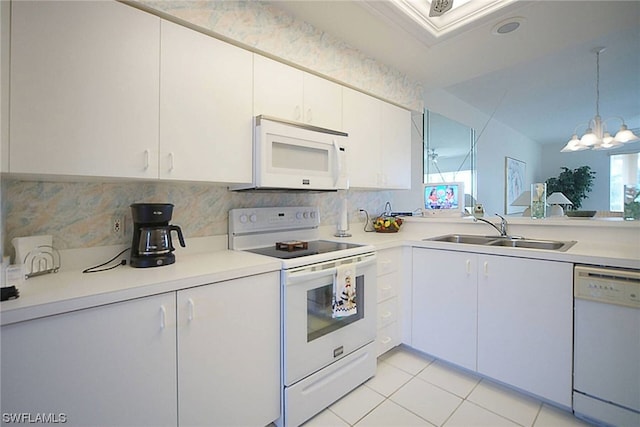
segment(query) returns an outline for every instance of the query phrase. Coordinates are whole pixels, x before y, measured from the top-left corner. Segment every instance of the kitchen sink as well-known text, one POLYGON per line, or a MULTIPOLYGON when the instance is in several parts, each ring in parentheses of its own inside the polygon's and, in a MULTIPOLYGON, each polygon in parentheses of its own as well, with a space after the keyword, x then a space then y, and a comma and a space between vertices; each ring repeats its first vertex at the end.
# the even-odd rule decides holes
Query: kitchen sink
POLYGON ((574 245, 577 241, 550 241, 544 240, 522 239, 501 238, 488 243, 488 245, 494 246, 517 247, 522 248, 551 250, 560 251, 564 252, 574 245))
POLYGON ((522 238, 494 236, 466 235, 464 234, 449 234, 423 240, 465 244, 471 244, 489 246, 496 246, 520 248, 550 250, 565 252, 574 245, 577 241, 563 241, 543 240, 522 238))
POLYGON ((450 234, 448 235, 440 236, 424 240, 440 241, 443 242, 457 243, 474 244, 484 245, 489 243, 500 237, 490 236, 467 235, 455 234, 450 234))

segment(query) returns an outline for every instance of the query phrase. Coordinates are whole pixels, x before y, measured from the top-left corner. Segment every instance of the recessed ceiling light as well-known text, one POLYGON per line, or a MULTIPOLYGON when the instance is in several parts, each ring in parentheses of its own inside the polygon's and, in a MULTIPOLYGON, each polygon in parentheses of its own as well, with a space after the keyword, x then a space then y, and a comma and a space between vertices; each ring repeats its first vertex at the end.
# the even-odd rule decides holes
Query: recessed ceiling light
POLYGON ((512 17, 514 18, 509 18, 500 22, 493 27, 491 32, 495 35, 502 35, 510 33, 517 30, 524 22, 524 18, 518 17, 512 17))

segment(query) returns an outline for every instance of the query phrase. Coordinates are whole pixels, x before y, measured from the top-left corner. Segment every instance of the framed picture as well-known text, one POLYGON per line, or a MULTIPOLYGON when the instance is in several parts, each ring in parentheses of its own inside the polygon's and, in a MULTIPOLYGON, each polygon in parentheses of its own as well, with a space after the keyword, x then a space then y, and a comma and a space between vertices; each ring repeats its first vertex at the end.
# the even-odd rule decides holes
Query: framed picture
POLYGON ((525 181, 526 163, 516 159, 508 157, 505 157, 505 213, 510 214, 524 211, 527 206, 510 206, 525 190, 525 181))

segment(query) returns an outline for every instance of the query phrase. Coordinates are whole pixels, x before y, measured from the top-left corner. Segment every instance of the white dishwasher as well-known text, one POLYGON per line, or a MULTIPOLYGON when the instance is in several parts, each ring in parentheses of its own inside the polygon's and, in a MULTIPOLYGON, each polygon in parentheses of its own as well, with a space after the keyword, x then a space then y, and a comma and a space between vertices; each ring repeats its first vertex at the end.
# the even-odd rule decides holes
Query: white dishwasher
POLYGON ((573 408, 575 415, 595 423, 619 426, 640 426, 640 271, 576 266, 574 272, 574 296, 575 300, 574 321, 574 375, 573 408))

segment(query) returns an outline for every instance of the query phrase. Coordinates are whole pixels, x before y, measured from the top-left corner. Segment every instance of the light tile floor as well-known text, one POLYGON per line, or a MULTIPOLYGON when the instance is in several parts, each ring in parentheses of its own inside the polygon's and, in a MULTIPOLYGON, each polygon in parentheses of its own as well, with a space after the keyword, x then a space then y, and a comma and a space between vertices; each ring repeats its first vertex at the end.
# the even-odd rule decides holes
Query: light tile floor
POLYGON ((492 427, 509 426, 546 427, 589 426, 569 413, 465 371, 457 369, 404 347, 398 347, 382 356, 378 361, 377 375, 304 424, 305 427, 382 426, 433 426, 456 427, 488 426, 492 427))

